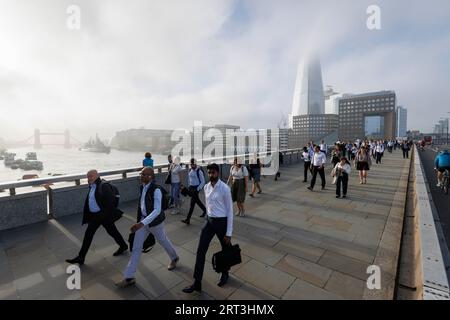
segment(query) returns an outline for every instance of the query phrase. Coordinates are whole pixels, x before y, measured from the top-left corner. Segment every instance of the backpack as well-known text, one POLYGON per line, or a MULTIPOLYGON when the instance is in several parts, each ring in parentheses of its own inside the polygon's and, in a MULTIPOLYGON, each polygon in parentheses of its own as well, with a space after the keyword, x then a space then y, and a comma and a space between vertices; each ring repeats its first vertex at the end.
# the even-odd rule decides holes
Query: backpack
POLYGON ((152 189, 153 191, 152 197, 154 197, 154 191, 157 189, 159 189, 162 195, 161 202, 161 211, 164 211, 168 209, 169 205, 169 195, 166 189, 160 185, 155 184, 155 187, 152 189))
POLYGON ((161 210, 164 211, 168 209, 169 205, 169 195, 167 191, 164 187, 160 186, 157 186, 157 188, 159 188, 161 192, 162 196, 161 210))
POLYGON ((114 198, 113 203, 114 208, 118 208, 119 205, 120 195, 118 188, 113 184, 108 181, 102 179, 101 184, 100 182, 100 186, 99 190, 101 195, 103 191, 103 185, 108 185, 111 190, 114 198))
POLYGON ((202 167, 198 166, 198 168, 194 171, 196 171, 197 177, 199 181, 199 183, 201 183, 200 174, 199 170, 200 171, 201 171, 203 175, 204 179, 205 183, 206 182, 205 175, 204 171, 202 167))

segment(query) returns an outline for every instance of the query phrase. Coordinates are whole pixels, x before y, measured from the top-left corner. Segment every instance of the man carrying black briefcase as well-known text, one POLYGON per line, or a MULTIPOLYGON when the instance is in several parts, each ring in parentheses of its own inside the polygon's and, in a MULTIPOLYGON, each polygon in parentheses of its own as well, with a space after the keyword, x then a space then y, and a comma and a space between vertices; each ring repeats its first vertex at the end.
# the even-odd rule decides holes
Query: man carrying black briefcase
POLYGON ((218 273, 226 272, 233 266, 241 263, 242 261, 240 252, 242 252, 238 244, 232 245, 230 244, 221 251, 214 254, 212 258, 212 263, 214 270, 218 273))
MULTIPOLYGON (((204 188, 206 202, 207 218, 201 232, 197 252, 194 274, 194 283, 182 290, 186 293, 191 293, 195 291, 201 292, 201 283, 203 275, 206 253, 212 238, 216 235, 220 242, 223 250, 230 246, 233 226, 233 207, 230 187, 219 179, 219 166, 213 163, 207 166, 207 170, 210 182, 204 188)), ((229 277, 229 267, 225 266, 222 272, 221 278, 217 285, 221 287, 226 284, 229 277)))

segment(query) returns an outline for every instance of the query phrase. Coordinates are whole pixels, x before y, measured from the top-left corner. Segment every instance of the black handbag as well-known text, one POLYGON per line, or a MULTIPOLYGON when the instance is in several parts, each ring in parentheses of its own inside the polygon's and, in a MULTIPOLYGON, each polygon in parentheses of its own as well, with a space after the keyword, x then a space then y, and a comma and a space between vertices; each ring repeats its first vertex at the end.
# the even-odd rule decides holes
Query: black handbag
MULTIPOLYGON (((152 249, 155 244, 155 238, 153 234, 151 233, 150 232, 148 236, 144 242, 142 250, 143 253, 147 253, 148 252, 152 249)), ((134 243, 135 233, 130 233, 128 239, 130 252, 132 252, 133 244, 134 243)))
POLYGON ((242 263, 241 254, 241 250, 238 244, 234 244, 236 245, 231 245, 216 253, 212 257, 212 264, 214 269, 217 273, 221 273, 229 270, 233 266, 242 263))
POLYGON ((170 171, 165 181, 165 184, 171 184, 171 173, 170 171))

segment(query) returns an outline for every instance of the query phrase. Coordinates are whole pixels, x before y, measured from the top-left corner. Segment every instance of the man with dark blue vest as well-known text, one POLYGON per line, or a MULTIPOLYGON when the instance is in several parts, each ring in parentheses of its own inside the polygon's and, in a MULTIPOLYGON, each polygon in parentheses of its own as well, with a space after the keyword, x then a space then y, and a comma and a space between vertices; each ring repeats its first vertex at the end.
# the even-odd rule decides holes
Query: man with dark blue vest
POLYGON ((149 167, 144 167, 140 174, 142 184, 140 202, 139 201, 137 223, 131 227, 131 232, 135 233, 131 257, 124 273, 124 279, 120 282, 116 284, 120 287, 124 287, 135 284, 135 274, 145 241, 151 232, 156 239, 162 246, 170 257, 171 261, 168 266, 168 270, 174 270, 179 258, 172 244, 166 235, 164 227, 165 214, 162 208, 162 193, 159 187, 154 183, 155 177, 153 168, 149 167))

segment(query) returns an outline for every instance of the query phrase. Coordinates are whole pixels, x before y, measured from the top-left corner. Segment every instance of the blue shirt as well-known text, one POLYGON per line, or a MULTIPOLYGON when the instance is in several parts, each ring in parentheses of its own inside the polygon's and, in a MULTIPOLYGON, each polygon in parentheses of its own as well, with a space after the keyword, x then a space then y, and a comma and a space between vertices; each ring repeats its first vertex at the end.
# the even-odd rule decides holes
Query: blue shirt
POLYGON ((189 174, 189 186, 197 187, 197 191, 203 190, 202 189, 205 184, 205 179, 202 170, 198 167, 194 170, 195 169, 190 169, 189 174), (197 175, 197 170, 199 170, 198 173, 197 175), (200 180, 197 178, 200 177, 200 180))
POLYGON ((145 158, 143 161, 143 166, 146 167, 153 167, 154 164, 153 159, 149 158, 145 158))
POLYGON ((97 213, 101 211, 100 207, 99 206, 96 201, 95 196, 95 192, 97 187, 98 186, 94 183, 90 185, 89 198, 88 205, 89 203, 89 209, 91 213, 97 213))
POLYGON ((438 155, 435 160, 435 167, 437 168, 441 168, 450 167, 450 154, 448 151, 444 151, 444 152, 438 155))

